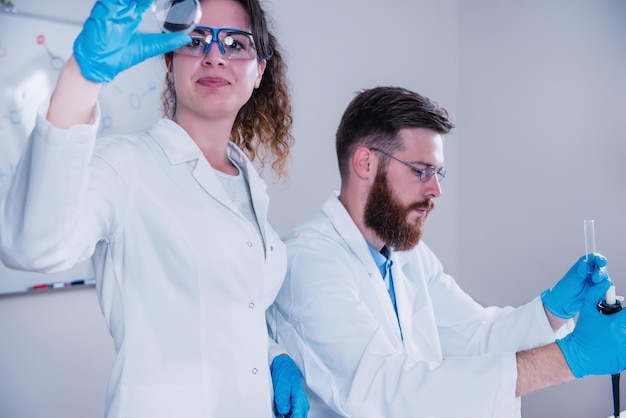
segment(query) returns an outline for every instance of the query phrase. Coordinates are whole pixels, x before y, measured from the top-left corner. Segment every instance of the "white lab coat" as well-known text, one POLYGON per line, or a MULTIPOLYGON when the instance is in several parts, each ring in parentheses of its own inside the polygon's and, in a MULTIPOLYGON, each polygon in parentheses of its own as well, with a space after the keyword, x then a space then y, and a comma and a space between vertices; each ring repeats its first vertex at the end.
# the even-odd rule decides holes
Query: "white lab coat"
POLYGON ((504 418, 520 416, 520 399, 515 397, 516 373, 515 351, 553 341, 554 337, 539 298, 520 308, 482 307, 461 290, 451 276, 445 274, 439 261, 423 242, 411 251, 394 253, 392 271, 402 336, 386 286, 363 237, 334 193, 315 219, 294 231, 286 240, 289 263, 287 277, 268 318, 278 342, 291 353, 302 371, 310 391, 310 418, 343 416, 356 418, 423 417, 485 417, 504 418))
POLYGON ((107 137, 95 141, 99 111, 93 124, 77 126, 67 130, 56 129, 45 120, 46 107, 41 107, 36 125, 5 201, 0 206, 0 255, 9 267, 42 272, 63 270, 92 255, 99 300, 117 352, 105 401, 108 418, 129 418, 272 417, 272 390, 268 358, 268 339, 265 312, 278 291, 286 269, 286 255, 283 243, 267 221, 268 198, 265 185, 242 152, 230 143, 228 153, 247 173, 254 207, 264 240, 234 205, 198 147, 180 126, 169 120, 161 120, 146 134, 107 137))

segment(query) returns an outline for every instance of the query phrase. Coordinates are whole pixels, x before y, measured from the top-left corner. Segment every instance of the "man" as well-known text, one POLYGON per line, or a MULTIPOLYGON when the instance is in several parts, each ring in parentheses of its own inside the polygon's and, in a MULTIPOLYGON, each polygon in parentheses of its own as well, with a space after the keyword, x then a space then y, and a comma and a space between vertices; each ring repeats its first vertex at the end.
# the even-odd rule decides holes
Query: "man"
POLYGON ((605 258, 598 254, 581 257, 557 284, 526 305, 516 308, 483 307, 466 294, 444 270, 437 258, 420 239, 424 222, 441 193, 440 182, 444 176, 443 136, 454 127, 446 110, 427 98, 402 88, 381 87, 361 92, 347 107, 337 132, 336 143, 341 179, 340 193, 331 195, 315 219, 295 230, 287 239, 289 262, 288 276, 267 318, 278 342, 286 347, 299 365, 310 391, 310 417, 515 417, 520 417, 520 396, 533 391, 590 374, 610 374, 620 372, 626 364, 626 312, 603 316, 595 307, 610 285, 605 258), (575 329, 569 319, 580 313, 575 329))

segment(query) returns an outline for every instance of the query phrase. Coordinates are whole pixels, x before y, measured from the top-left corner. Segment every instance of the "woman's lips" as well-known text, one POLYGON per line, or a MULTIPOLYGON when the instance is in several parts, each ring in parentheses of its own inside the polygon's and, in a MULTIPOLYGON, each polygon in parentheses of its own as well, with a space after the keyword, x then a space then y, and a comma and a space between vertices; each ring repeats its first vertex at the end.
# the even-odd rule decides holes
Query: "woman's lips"
POLYGON ((218 77, 203 77, 198 80, 198 84, 199 84, 205 87, 213 88, 217 88, 225 86, 230 84, 228 81, 222 78, 218 77))

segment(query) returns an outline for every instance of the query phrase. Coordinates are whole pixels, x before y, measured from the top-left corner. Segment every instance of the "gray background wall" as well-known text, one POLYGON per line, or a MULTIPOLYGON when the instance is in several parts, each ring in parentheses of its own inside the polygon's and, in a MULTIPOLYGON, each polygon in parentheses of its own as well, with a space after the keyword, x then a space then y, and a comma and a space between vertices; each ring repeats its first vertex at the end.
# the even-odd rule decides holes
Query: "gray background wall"
MULTIPOLYGON (((383 3, 370 0, 322 0, 315 2, 267 0, 265 4, 275 21, 275 29, 285 47, 294 94, 296 147, 293 154, 292 181, 286 189, 270 186, 272 198, 271 219, 281 233, 312 216, 329 193, 339 185, 333 146, 334 131, 344 108, 357 90, 378 85, 403 85, 440 101, 452 112, 459 128, 446 141, 446 163, 449 173, 436 211, 429 218, 425 238, 457 280, 482 304, 523 304, 557 281, 584 250, 583 219, 595 219, 597 249, 609 257, 611 274, 619 292, 625 288, 626 259, 623 255, 626 221, 619 215, 626 199, 622 183, 625 173, 621 162, 626 153, 626 3, 620 0, 466 0, 391 0, 383 3)), ((102 417, 105 388, 114 352, 92 288, 0 297, 0 417, 102 417)), ((523 400, 523 417, 607 417, 612 411, 609 377, 591 377, 530 395, 523 400)), ((16 0, 19 10, 83 21, 93 3, 70 0, 47 2, 16 0)))

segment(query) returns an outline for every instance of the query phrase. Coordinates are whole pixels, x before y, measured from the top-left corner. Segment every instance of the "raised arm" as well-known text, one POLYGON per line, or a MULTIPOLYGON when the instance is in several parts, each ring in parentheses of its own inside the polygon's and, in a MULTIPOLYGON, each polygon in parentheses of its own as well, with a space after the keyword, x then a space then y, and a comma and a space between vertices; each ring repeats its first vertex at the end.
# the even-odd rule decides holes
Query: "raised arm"
POLYGON ((56 127, 65 129, 80 124, 88 124, 92 118, 99 92, 101 88, 101 84, 87 79, 83 76, 77 63, 73 55, 68 60, 60 74, 55 88, 52 95, 47 115, 47 120, 56 127))
POLYGON ((185 34, 142 34, 137 31, 145 11, 153 0, 99 0, 95 4, 91 12, 73 46, 74 54, 68 61, 59 78, 52 96, 47 118, 55 127, 68 128, 75 125, 87 123, 91 120, 101 85, 114 79, 117 74, 148 58, 171 51, 189 42, 190 38, 185 34))

